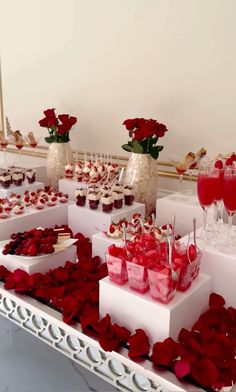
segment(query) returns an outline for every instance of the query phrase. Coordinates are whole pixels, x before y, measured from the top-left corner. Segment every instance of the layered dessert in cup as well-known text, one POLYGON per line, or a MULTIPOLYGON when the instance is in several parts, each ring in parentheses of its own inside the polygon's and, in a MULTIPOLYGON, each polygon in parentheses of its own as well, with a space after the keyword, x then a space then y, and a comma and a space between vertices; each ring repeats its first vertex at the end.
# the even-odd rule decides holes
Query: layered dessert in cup
POLYGON ((82 182, 83 178, 83 166, 82 161, 78 161, 75 167, 75 173, 76 179, 78 182, 82 182))
POLYGON ((120 224, 118 224, 112 223, 109 227, 109 228, 106 234, 107 234, 108 237, 113 239, 117 239, 122 238, 123 232, 121 228, 120 224))
POLYGON ((103 211, 104 212, 108 213, 112 211, 113 209, 113 204, 114 198, 113 200, 113 195, 109 193, 106 193, 101 196, 101 200, 103 211))
POLYGON ((87 197, 89 202, 89 205, 90 209, 96 210, 98 208, 100 199, 100 192, 98 191, 91 191, 93 192, 89 192, 87 197))
POLYGON ((123 206, 124 193, 121 191, 116 191, 112 192, 112 194, 114 202, 114 208, 119 209, 121 209, 123 206))
POLYGON ((134 188, 132 186, 126 185, 124 188, 124 197, 125 205, 130 206, 132 205, 134 201, 134 197, 133 190, 134 188))
POLYGON ((74 178, 73 177, 73 163, 67 163, 69 164, 65 165, 65 178, 70 179, 74 178))
POLYGON ((31 184, 35 182, 36 180, 36 170, 34 169, 27 169, 26 173, 26 177, 29 184, 31 184))
POLYGON ((86 202, 87 191, 86 188, 80 188, 75 191, 76 205, 81 207, 85 206, 86 202))
POLYGON ((0 183, 3 188, 6 189, 10 187, 12 179, 12 177, 9 171, 1 171, 0 176, 0 183))
POLYGON ((17 170, 14 171, 12 175, 13 182, 15 186, 21 186, 24 180, 24 176, 23 172, 17 169, 17 170))

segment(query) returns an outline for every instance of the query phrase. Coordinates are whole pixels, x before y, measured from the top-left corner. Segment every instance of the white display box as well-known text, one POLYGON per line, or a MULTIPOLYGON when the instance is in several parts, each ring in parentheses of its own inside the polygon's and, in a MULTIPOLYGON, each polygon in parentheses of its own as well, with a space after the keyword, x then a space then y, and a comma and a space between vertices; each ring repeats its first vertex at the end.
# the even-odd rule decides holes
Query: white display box
POLYGON ((93 234, 102 231, 107 231, 109 225, 113 222, 117 222, 122 219, 126 218, 127 220, 131 220, 134 213, 140 213, 143 217, 145 214, 145 206, 146 205, 134 202, 132 206, 126 206, 124 205, 122 209, 115 209, 110 213, 103 213, 101 203, 97 210, 91 210, 87 204, 85 207, 80 207, 75 204, 69 206, 68 211, 68 225, 72 230, 75 235, 78 232, 80 232, 91 239, 93 234))
POLYGON ((113 244, 115 244, 117 246, 122 247, 124 244, 122 239, 113 239, 108 237, 105 233, 101 232, 100 232, 93 235, 92 236, 92 256, 99 256, 104 263, 105 259, 105 253, 106 253, 109 246, 113 244))
MULTIPOLYGON (((197 243, 200 249, 203 249, 201 259, 201 272, 202 272, 212 277, 212 291, 223 296, 226 302, 226 305, 236 307, 236 291, 235 287, 236 267, 236 254, 228 254, 222 251, 212 247, 209 242, 209 245, 205 244, 198 238, 202 229, 198 229, 197 232, 197 243)), ((187 236, 182 240, 187 241, 187 236)))
POLYGON ((184 293, 177 292, 174 298, 166 305, 152 299, 149 292, 144 294, 140 294, 130 289, 127 284, 120 286, 110 281, 108 276, 99 282, 100 289, 99 312, 101 317, 105 316, 107 313, 111 315, 112 321, 122 325, 126 327, 133 332, 138 328, 144 329, 147 333, 150 339, 151 344, 157 341, 161 341, 168 337, 177 338, 179 333, 182 328, 190 328, 197 320, 201 313, 207 311, 211 286, 211 277, 201 274, 194 281, 189 289, 184 293))
MULTIPOLYGON (((156 218, 158 226, 161 226, 168 223, 172 223, 174 214, 176 218, 176 235, 184 236, 193 230, 193 218, 196 218, 196 227, 198 228, 203 225, 203 211, 198 201, 197 196, 190 196, 184 195, 177 193, 175 193, 162 198, 156 200, 156 218)), ((214 217, 214 211, 212 206, 208 211, 208 215, 207 220, 209 222, 213 221, 214 217)))
POLYGON ((13 271, 18 268, 23 270, 30 274, 36 273, 37 272, 44 273, 50 270, 60 266, 64 266, 66 261, 76 262, 76 246, 72 245, 62 251, 51 254, 46 254, 39 257, 31 257, 33 258, 27 257, 27 258, 14 255, 2 255, 2 248, 0 248, 0 265, 4 265, 8 270, 13 271))
POLYGON ((71 203, 69 202, 65 204, 58 205, 51 207, 47 207, 42 210, 38 210, 33 208, 28 208, 25 214, 19 215, 12 215, 6 219, 0 219, 0 240, 5 240, 10 238, 11 234, 15 232, 21 232, 36 227, 42 227, 44 228, 49 227, 53 227, 57 224, 58 225, 68 224, 68 208, 71 203))
POLYGON ((77 179, 66 179, 64 178, 59 180, 59 191, 65 193, 63 194, 68 194, 69 200, 74 201, 75 201, 75 190, 81 187, 87 188, 88 184, 84 182, 79 182, 75 180, 77 179))
POLYGON ((25 191, 29 191, 31 192, 36 191, 36 190, 41 188, 42 189, 44 188, 44 184, 40 182, 34 182, 33 184, 29 184, 26 182, 25 182, 20 186, 16 186, 13 184, 7 189, 0 187, 0 198, 7 198, 13 193, 17 194, 24 195, 25 191))

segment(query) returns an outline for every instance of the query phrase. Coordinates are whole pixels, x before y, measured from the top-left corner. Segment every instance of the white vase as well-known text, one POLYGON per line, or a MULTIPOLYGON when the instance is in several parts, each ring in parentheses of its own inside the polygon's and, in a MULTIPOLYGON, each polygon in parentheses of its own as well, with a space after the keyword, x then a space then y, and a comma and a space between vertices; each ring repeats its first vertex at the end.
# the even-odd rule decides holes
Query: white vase
POLYGON ((157 193, 158 177, 157 162, 152 158, 150 154, 142 154, 132 153, 127 166, 125 182, 128 185, 132 185, 134 188, 134 193, 135 201, 145 204, 146 210, 146 216, 149 216, 152 212, 156 205, 157 193))
POLYGON ((71 162, 73 162, 73 153, 71 147, 70 142, 65 142, 67 143, 51 143, 49 146, 47 158, 47 174, 49 182, 50 185, 57 189, 58 187, 58 183, 59 179, 64 177, 65 171, 65 165, 71 162))

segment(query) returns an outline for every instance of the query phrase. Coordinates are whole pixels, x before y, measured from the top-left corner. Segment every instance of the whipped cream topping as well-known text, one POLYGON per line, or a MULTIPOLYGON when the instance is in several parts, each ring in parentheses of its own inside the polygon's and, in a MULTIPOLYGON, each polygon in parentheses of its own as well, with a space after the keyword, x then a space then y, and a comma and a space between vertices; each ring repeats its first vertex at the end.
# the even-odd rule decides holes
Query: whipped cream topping
POLYGON ((28 170, 26 173, 27 177, 32 179, 35 174, 35 170, 28 170))
POLYGON ((24 179, 23 178, 23 173, 21 172, 19 173, 13 173, 12 177, 14 181, 15 180, 16 181, 24 179))
POLYGON ((87 194, 87 190, 84 188, 79 189, 75 190, 75 197, 80 196, 86 196, 87 194))
POLYGON ((66 170, 71 171, 73 172, 73 164, 69 163, 70 164, 65 165, 65 170, 68 171, 66 170))
POLYGON ((4 176, 0 176, 0 181, 4 182, 11 181, 11 175, 8 175, 4 176))
POLYGON ((113 196, 111 195, 103 195, 102 194, 101 199, 102 204, 109 205, 113 203, 113 196))
POLYGON ((114 192, 112 193, 114 200, 123 200, 124 196, 123 192, 114 192))
POLYGON ((87 197, 89 201, 99 201, 100 199, 100 193, 90 192, 92 193, 89 193, 87 197))

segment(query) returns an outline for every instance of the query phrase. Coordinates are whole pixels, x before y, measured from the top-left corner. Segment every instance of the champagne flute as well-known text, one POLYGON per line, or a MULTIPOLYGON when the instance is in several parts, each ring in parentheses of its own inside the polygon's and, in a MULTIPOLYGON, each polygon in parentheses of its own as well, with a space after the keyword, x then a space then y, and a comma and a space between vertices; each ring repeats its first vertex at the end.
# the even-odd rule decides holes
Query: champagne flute
POLYGON ((236 212, 236 196, 235 198, 236 192, 236 168, 233 166, 228 166, 230 167, 226 167, 224 174, 223 195, 223 199, 224 205, 228 215, 228 232, 226 244, 230 246, 230 247, 233 246, 232 235, 232 224, 233 216, 236 212))
POLYGON ((197 191, 199 202, 203 210, 203 226, 202 239, 207 239, 206 232, 207 216, 208 210, 213 203, 215 199, 217 191, 217 188, 219 180, 219 172, 212 163, 206 163, 200 165, 199 170, 197 181, 197 191))
MULTIPOLYGON (((185 155, 183 154, 177 154, 170 156, 170 159, 177 172, 179 175, 179 194, 181 195, 184 193, 182 189, 182 184, 183 176, 185 173, 189 168, 194 161, 195 157, 195 155, 191 152, 185 155)), ((176 200, 185 200, 185 198, 177 196, 176 200)))
POLYGON ((3 163, 4 167, 7 167, 6 156, 6 149, 8 145, 9 141, 8 140, 3 133, 4 132, 0 132, 0 144, 2 148, 3 152, 3 163))

